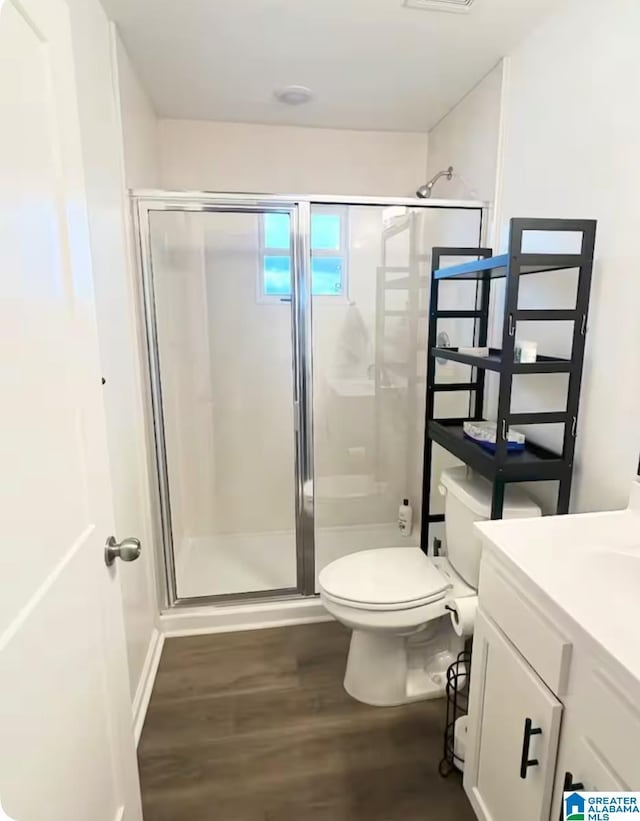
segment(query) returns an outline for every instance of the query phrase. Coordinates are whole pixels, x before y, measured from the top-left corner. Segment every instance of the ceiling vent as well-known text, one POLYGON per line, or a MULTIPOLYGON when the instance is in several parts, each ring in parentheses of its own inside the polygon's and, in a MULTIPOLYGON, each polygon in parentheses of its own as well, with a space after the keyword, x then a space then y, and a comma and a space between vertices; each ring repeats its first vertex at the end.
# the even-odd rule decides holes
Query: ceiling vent
POLYGON ((458 13, 469 13, 474 0, 404 0, 403 5, 408 8, 439 12, 458 13))

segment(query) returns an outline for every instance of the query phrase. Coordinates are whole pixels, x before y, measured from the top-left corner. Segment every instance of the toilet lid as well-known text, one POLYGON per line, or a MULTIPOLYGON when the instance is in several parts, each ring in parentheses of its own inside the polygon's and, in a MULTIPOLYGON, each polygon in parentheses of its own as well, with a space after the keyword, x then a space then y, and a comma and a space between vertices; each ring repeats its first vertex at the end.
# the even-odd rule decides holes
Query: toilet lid
POLYGON ((450 583, 438 570, 432 562, 418 547, 397 547, 360 551, 343 557, 327 565, 318 576, 321 590, 330 597, 355 607, 375 609, 400 609, 419 606, 443 598, 450 583))

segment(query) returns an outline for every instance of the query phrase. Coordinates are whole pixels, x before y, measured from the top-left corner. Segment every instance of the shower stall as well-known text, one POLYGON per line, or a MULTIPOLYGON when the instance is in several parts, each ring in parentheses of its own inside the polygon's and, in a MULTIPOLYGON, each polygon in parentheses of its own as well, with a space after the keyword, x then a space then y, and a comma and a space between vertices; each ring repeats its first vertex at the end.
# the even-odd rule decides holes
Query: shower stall
MULTIPOLYGON (((439 200, 135 192, 133 199, 140 248, 159 521, 161 525, 166 602, 168 606, 310 596, 316 593, 318 572, 330 561, 357 550, 419 543, 430 257, 433 245, 481 246, 487 213, 480 202, 439 200), (414 533, 401 538, 397 525, 398 505, 406 497, 414 507, 414 533)), ((473 344, 473 321, 450 319, 441 329, 473 344)), ((442 364, 439 381, 465 382, 466 365, 442 364)), ((465 415, 470 395, 444 391, 447 415, 458 406, 465 415)), ((449 306, 443 293, 440 309, 453 308, 476 294, 456 288, 449 306)), ((439 449, 433 456, 437 470, 454 462, 439 449)))

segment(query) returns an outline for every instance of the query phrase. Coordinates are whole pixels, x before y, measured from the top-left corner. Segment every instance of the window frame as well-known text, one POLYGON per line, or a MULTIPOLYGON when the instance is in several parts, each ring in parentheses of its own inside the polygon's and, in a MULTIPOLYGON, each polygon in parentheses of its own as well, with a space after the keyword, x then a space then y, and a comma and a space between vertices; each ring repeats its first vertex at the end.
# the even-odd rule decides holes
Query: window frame
MULTIPOLYGON (((311 216, 317 213, 338 216, 340 228, 339 243, 338 249, 314 249, 310 246, 310 266, 314 257, 321 258, 340 258, 342 263, 341 291, 332 294, 311 295, 314 300, 326 300, 332 303, 349 301, 349 276, 348 261, 349 233, 349 211, 347 205, 319 204, 311 204, 311 216)), ((266 294, 265 290, 264 259, 269 256, 280 256, 292 258, 292 242, 288 249, 266 247, 265 217, 269 214, 261 212, 259 222, 259 241, 257 275, 257 302, 264 304, 278 304, 291 302, 291 294, 285 295, 266 294)), ((293 263, 290 268, 293 274, 293 263)))

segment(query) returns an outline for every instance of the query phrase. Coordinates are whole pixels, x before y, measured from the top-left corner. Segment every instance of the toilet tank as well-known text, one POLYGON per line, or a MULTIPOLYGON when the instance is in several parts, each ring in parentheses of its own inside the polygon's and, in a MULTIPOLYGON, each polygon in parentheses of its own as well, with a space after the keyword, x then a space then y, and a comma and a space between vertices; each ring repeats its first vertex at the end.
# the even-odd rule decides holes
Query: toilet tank
MULTIPOLYGON (((481 541, 473 526, 474 522, 490 519, 492 488, 492 484, 465 466, 443 470, 440 479, 440 490, 445 496, 445 532, 448 558, 455 571, 471 586, 477 589, 478 583, 481 548, 481 541)), ((507 484, 502 518, 524 518, 541 516, 541 509, 528 495, 517 486, 507 484)))

